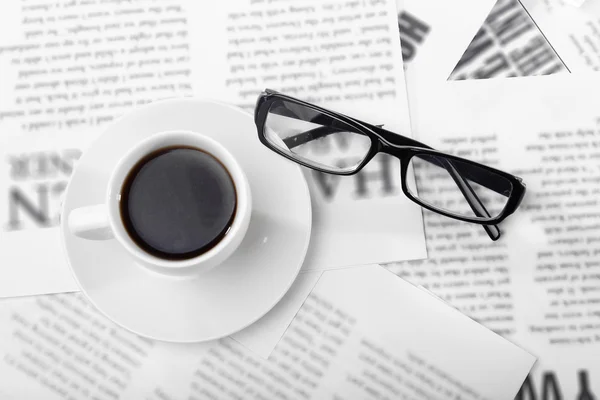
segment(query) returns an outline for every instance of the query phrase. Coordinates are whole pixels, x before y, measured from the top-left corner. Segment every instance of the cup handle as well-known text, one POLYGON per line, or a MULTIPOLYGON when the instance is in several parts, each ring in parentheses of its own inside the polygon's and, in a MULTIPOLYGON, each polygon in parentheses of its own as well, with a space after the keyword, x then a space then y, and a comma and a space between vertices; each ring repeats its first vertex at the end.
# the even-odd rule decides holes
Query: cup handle
POLYGON ((106 205, 102 204, 86 207, 82 207, 71 211, 68 217, 68 227, 72 234, 78 237, 91 240, 107 240, 114 237, 110 224, 108 216, 108 211, 106 205))

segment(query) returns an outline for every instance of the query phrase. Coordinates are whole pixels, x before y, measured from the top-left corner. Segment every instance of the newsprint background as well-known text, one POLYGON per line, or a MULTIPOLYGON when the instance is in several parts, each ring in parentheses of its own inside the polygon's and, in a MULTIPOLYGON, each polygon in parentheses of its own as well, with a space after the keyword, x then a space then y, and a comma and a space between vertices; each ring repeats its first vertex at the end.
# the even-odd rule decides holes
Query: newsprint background
MULTIPOLYGON (((451 225, 436 215, 425 212, 424 219, 429 259, 423 261, 405 262, 386 265, 390 270, 412 282, 426 287, 465 313, 501 335, 510 338, 517 333, 512 313, 521 306, 512 299, 511 282, 512 265, 508 265, 508 250, 503 242, 492 243, 480 229, 462 224, 451 225)), ((525 76, 546 75, 569 72, 518 0, 499 0, 450 76, 450 80, 499 79, 525 76)), ((559 371, 553 367, 558 361, 546 362, 543 354, 536 354, 539 358, 539 366, 535 374, 528 378, 517 396, 518 400, 583 400, 600 399, 600 371, 577 366, 577 359, 564 360, 567 366, 559 371)), ((38 304, 43 315, 39 325, 53 324, 53 318, 60 314, 61 325, 73 323, 67 316, 73 314, 99 329, 112 329, 96 318, 81 296, 67 299, 66 295, 50 296, 38 304)), ((403 10, 398 16, 404 62, 409 64, 435 28, 425 18, 403 10)), ((66 150, 58 162, 60 172, 52 186, 38 195, 48 197, 45 213, 35 215, 41 224, 56 223, 58 202, 53 195, 63 191, 74 162, 81 155, 78 146, 66 150)), ((122 376, 129 376, 152 345, 142 339, 126 356, 128 361, 124 367, 114 365, 122 376)), ((586 349, 598 359, 598 342, 589 343, 557 341, 555 336, 540 334, 539 341, 548 341, 551 345, 574 348, 574 355, 586 349)), ((169 86, 150 88, 176 95, 189 94, 188 76, 173 74, 169 86)), ((24 318, 13 321, 22 331, 41 332, 24 318)), ((124 339, 114 334, 107 345, 117 349, 124 339)), ((596 321, 600 314, 590 306, 582 306, 576 312, 594 313, 596 321)), ((591 256, 583 253, 575 256, 583 263, 588 262, 591 256)), ((202 385, 202 376, 198 375, 194 378, 198 387, 202 385)), ((598 249, 599 244, 587 246, 591 252, 598 249)), ((461 144, 447 142, 455 151, 461 144)), ((2 376, 0 376, 0 399, 4 398, 2 394, 2 376)), ((186 52, 182 45, 181 56, 185 62, 186 52)), ((155 393, 154 400, 163 398, 160 393, 155 393)), ((16 225, 6 229, 18 229, 16 225)))
MULTIPOLYGON (((587 234, 580 238, 584 252, 572 252, 568 262, 557 253, 566 254, 559 245, 553 247, 551 241, 540 246, 545 250, 537 253, 537 264, 530 282, 533 293, 535 284, 548 289, 547 308, 539 325, 533 322, 525 327, 516 322, 516 315, 526 306, 514 297, 514 278, 527 267, 514 261, 520 259, 501 241, 493 243, 488 241, 484 231, 476 228, 456 225, 452 233, 448 235, 448 225, 437 215, 424 211, 425 226, 429 259, 422 261, 411 261, 387 265, 392 271, 410 281, 426 287, 465 313, 507 338, 529 335, 548 349, 548 353, 537 353, 538 363, 518 394, 517 399, 545 400, 558 399, 587 400, 600 398, 600 376, 595 368, 588 368, 589 360, 583 361, 584 353, 598 354, 598 333, 597 295, 588 296, 570 287, 569 282, 551 284, 543 271, 543 252, 561 269, 574 264, 578 270, 595 266, 600 250, 597 239, 586 239, 587 234), (556 314, 550 311, 559 303, 550 293, 559 287, 559 291, 571 292, 572 300, 563 304, 567 312, 556 314), (568 325, 572 328, 572 333, 560 334, 555 333, 568 325), (555 354, 565 354, 563 359, 555 354)), ((499 0, 454 69, 448 80, 512 79, 516 77, 549 75, 570 72, 519 0, 499 0)), ((398 16, 405 63, 411 63, 436 27, 429 24, 427 19, 403 11, 398 16)), ((458 153, 476 155, 489 162, 499 162, 498 157, 491 154, 497 139, 492 136, 476 141, 457 137, 444 142, 442 150, 458 153), (479 151, 487 147, 490 152, 487 156, 479 151)), ((597 274, 587 275, 582 272, 583 280, 596 276, 587 282, 598 291, 597 274)), ((564 249, 577 249, 577 243, 572 241, 564 249)), ((529 204, 524 207, 543 208, 542 201, 537 204, 529 204)), ((591 200, 596 204, 591 215, 598 216, 597 200, 591 200)), ((590 236, 597 238, 598 224, 590 236)), ((597 188, 598 178, 587 189, 597 188)), ((573 275, 565 274, 565 279, 576 279, 573 275)), ((551 136, 558 138, 561 134, 557 132, 551 136)), ((534 295, 528 301, 536 302, 534 295)), ((598 146, 590 142, 585 145, 598 146)))

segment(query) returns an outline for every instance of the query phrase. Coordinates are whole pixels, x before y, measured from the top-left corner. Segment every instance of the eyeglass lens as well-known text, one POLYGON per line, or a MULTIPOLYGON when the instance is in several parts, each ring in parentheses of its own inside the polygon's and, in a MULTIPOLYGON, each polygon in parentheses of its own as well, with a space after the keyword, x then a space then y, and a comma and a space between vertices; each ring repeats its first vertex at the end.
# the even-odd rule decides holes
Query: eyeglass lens
POLYGON ((273 102, 268 111, 264 129, 265 136, 270 143, 295 158, 318 168, 332 172, 350 172, 356 169, 366 157, 371 147, 371 139, 343 121, 303 105, 278 99, 273 102))
POLYGON ((459 216, 486 219, 498 217, 505 207, 512 192, 512 185, 510 181, 502 176, 486 168, 480 167, 475 164, 467 163, 458 160, 430 154, 417 154, 410 159, 409 170, 414 171, 416 185, 411 179, 407 180, 407 185, 410 193, 421 201, 433 207, 459 216), (469 194, 464 192, 472 191, 479 199, 489 214, 489 216, 478 213, 476 208, 467 201, 469 194))

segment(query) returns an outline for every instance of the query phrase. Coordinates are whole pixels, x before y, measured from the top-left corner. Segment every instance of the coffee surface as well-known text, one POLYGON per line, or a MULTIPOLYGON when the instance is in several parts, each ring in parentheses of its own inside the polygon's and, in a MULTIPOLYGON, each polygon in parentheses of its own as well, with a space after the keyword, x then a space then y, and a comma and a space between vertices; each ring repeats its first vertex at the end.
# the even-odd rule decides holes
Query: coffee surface
POLYGON ((191 258, 203 254, 221 241, 233 223, 236 207, 236 191, 234 183, 228 171, 214 156, 198 149, 186 147, 170 147, 155 151, 139 161, 129 174, 122 188, 120 206, 123 223, 131 238, 145 251, 158 257, 173 260, 191 258))

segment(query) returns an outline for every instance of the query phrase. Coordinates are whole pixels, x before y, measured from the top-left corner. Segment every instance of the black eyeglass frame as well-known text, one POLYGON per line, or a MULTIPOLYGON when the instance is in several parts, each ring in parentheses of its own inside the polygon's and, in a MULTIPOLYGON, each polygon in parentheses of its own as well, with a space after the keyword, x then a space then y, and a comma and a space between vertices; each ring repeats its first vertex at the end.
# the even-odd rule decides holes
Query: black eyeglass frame
MULTIPOLYGON (((394 156, 400 160, 401 170, 401 187, 404 194, 414 202, 426 209, 457 220, 483 225, 487 227, 498 224, 515 212, 524 197, 526 186, 521 178, 489 166, 439 151, 415 140, 392 132, 379 127, 318 106, 266 88, 257 99, 255 110, 255 119, 259 140, 268 148, 291 161, 320 172, 346 176, 355 174, 371 161, 375 155, 381 152, 394 156), (278 100, 282 100, 310 108, 327 116, 341 121, 356 129, 360 133, 370 138, 371 146, 365 158, 352 171, 334 171, 322 168, 306 162, 283 150, 267 138, 264 128, 271 105, 278 100), (454 160, 467 165, 472 165, 503 178, 510 182, 512 189, 504 209, 495 217, 491 217, 472 189, 470 194, 465 192, 463 185, 468 185, 467 181, 456 182, 459 187, 472 207, 477 207, 471 201, 476 201, 488 217, 470 217, 454 213, 434 206, 414 196, 407 185, 406 176, 408 172, 410 161, 415 155, 425 155, 438 156, 448 160, 454 160)), ((462 174, 455 170, 456 174, 451 174, 455 180, 463 179, 464 169, 462 174)), ((497 240, 501 234, 493 234, 486 229, 492 240, 497 240)), ((490 182, 482 185, 490 188, 490 182)))

